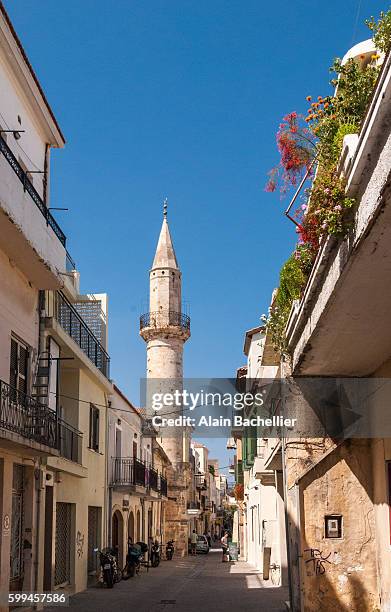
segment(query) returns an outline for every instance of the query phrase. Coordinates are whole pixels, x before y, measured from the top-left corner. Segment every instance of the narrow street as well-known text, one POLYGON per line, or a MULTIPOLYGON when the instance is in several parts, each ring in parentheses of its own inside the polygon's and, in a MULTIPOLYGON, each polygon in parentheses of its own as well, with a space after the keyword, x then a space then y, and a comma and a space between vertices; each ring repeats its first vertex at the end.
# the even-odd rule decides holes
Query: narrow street
MULTIPOLYGON (((139 576, 116 584, 112 590, 100 587, 93 587, 72 597, 70 603, 70 610, 113 612, 131 609, 140 612, 157 612, 161 610, 171 610, 175 612, 193 612, 205 609, 212 609, 216 612, 231 610, 278 612, 286 610, 285 601, 289 599, 287 589, 264 587, 260 574, 245 562, 221 563, 221 549, 212 549, 208 555, 199 555, 182 559, 175 559, 171 562, 162 561, 158 568, 147 571, 143 568, 139 576)), ((58 612, 58 608, 44 608, 49 612, 58 612)))

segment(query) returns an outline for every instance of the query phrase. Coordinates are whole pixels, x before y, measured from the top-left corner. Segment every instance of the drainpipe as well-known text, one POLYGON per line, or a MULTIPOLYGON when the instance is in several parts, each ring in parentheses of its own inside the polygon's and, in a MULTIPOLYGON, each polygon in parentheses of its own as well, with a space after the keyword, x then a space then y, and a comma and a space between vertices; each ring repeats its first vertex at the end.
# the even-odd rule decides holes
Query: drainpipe
POLYGON ((288 579, 289 593, 290 605, 292 610, 294 610, 293 605, 292 579, 291 566, 291 556, 289 530, 289 526, 287 504, 287 487, 286 474, 285 451, 285 440, 283 436, 281 439, 282 469, 283 477, 284 505, 284 509, 285 527, 286 535, 287 557, 288 579))
POLYGON ((103 536, 104 541, 107 541, 107 545, 111 547, 112 539, 112 527, 111 523, 112 507, 112 489, 110 485, 109 462, 109 413, 111 406, 111 400, 109 399, 107 394, 105 394, 106 405, 105 422, 105 473, 104 496, 104 504, 103 513, 107 512, 107 516, 103 518, 104 531, 103 536))
MULTIPOLYGON (((37 533, 35 542, 34 561, 34 591, 39 593, 38 580, 39 563, 40 545, 40 524, 41 502, 41 493, 40 478, 42 473, 40 469, 40 463, 36 464, 35 462, 34 467, 34 472, 33 476, 35 481, 36 499, 36 511, 35 526, 37 533), (36 478, 36 468, 38 471, 38 478, 36 478)), ((37 606, 34 606, 34 609, 37 609, 37 606)))

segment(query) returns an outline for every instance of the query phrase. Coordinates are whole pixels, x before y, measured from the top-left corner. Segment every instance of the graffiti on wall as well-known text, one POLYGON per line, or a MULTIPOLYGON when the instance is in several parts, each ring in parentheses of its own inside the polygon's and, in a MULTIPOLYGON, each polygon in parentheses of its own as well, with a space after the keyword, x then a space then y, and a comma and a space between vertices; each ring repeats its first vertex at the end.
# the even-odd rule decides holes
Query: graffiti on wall
POLYGON ((76 549, 78 558, 82 558, 83 557, 84 547, 84 535, 79 531, 77 532, 76 541, 76 549))
POLYGON ((331 551, 328 555, 323 554, 323 551, 316 549, 305 549, 304 552, 305 553, 309 552, 310 554, 309 558, 305 560, 305 564, 312 564, 312 569, 315 573, 315 575, 323 575, 326 570, 325 563, 331 564, 331 561, 328 561, 331 555, 331 551))

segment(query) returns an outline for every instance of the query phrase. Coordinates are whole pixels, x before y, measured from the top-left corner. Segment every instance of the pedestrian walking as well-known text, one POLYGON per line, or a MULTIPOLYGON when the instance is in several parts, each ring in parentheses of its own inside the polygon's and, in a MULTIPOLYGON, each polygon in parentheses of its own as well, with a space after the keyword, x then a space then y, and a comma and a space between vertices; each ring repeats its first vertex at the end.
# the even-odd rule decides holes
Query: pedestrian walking
POLYGON ((193 531, 191 535, 191 553, 194 557, 196 554, 197 536, 196 530, 193 529, 193 531))
POLYGON ((228 532, 225 532, 222 538, 221 537, 222 555, 222 562, 224 562, 228 561, 228 557, 227 553, 228 549, 228 532))
POLYGON ((210 548, 211 548, 212 542, 211 534, 209 530, 206 535, 209 547, 210 548))

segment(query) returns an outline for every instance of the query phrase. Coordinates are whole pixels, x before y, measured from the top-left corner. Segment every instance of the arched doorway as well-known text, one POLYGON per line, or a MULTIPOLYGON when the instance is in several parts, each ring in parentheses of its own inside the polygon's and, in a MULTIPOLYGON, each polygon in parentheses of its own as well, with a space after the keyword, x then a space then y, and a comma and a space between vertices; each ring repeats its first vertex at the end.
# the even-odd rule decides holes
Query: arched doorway
POLYGON ((134 530, 135 526, 134 521, 134 516, 133 511, 130 511, 129 515, 128 524, 128 538, 130 537, 132 540, 133 543, 135 540, 135 535, 134 530))
POLYGON ((121 512, 118 510, 116 510, 113 515, 112 520, 112 547, 118 551, 118 555, 117 556, 120 567, 122 567, 123 558, 123 518, 121 512))
POLYGON ((137 510, 137 536, 136 541, 141 541, 141 519, 140 510, 137 510))

